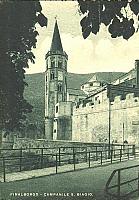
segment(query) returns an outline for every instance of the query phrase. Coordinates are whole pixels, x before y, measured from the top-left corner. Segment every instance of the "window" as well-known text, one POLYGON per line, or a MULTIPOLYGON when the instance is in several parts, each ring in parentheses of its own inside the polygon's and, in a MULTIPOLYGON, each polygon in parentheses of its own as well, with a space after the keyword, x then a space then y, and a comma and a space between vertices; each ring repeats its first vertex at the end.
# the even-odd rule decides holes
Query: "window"
POLYGON ((46 62, 46 69, 48 69, 48 59, 46 62))
POLYGON ((84 89, 84 85, 83 84, 82 89, 84 89))
POLYGON ((51 72, 50 76, 50 80, 54 80, 55 77, 54 72, 51 72))
POLYGON ((56 129, 54 129, 54 133, 56 133, 56 129))
POLYGON ((46 77, 46 83, 47 81, 47 75, 46 77))
POLYGON ((93 86, 93 83, 90 83, 90 86, 93 86))
POLYGON ((95 97, 95 101, 97 101, 98 97, 99 96, 95 97))
POLYGON ((58 113, 58 106, 56 106, 56 113, 58 113))
POLYGON ((55 66, 55 61, 51 61, 51 67, 54 68, 55 66))
POLYGON ((58 91, 61 92, 62 90, 62 84, 60 82, 58 85, 58 91))
POLYGON ((58 67, 61 68, 62 68, 62 61, 60 61, 62 60, 58 61, 58 67))
POLYGON ((64 65, 67 66, 67 61, 65 59, 64 65))

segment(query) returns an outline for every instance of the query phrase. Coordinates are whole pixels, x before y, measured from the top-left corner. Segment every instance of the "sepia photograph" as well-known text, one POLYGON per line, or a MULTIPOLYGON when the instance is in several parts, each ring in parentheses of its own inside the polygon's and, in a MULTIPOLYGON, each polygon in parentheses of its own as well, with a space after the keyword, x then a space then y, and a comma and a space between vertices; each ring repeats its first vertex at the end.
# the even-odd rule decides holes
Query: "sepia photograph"
POLYGON ((139 200, 139 1, 131 0, 43 0, 0 0, 0 200, 127 200, 139 200))

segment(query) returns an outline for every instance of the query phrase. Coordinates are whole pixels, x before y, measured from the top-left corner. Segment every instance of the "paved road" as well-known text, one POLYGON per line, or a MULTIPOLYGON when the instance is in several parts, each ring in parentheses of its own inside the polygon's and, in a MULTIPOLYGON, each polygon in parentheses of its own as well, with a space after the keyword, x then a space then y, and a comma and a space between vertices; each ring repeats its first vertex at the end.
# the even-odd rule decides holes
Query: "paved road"
MULTIPOLYGON (((103 200, 105 199, 104 194, 104 189, 106 182, 108 179, 113 170, 117 168, 129 166, 139 164, 139 160, 130 160, 125 162, 94 168, 86 169, 78 171, 58 174, 54 175, 45 176, 43 177, 25 180, 16 181, 7 183, 0 183, 0 191, 1 199, 6 200, 15 200, 20 199, 27 200, 25 199, 39 200, 43 199, 48 200, 52 199, 65 200, 87 199, 92 200, 103 200), (35 193, 32 195, 39 195, 36 197, 26 197, 23 195, 29 195, 26 193, 35 193), (20 196, 16 197, 12 196, 10 196, 10 193, 19 193, 20 196), (52 195, 58 195, 54 193, 61 193, 60 196, 49 197, 50 193, 53 193, 52 195), (70 196, 69 198, 68 196, 68 192, 70 196), (88 197, 87 197, 83 195, 88 195, 88 197)), ((123 175, 123 179, 127 178, 132 177, 135 175, 135 171, 131 171, 123 175)), ((133 185, 128 185, 127 191, 128 189, 128 191, 133 189, 133 185)))

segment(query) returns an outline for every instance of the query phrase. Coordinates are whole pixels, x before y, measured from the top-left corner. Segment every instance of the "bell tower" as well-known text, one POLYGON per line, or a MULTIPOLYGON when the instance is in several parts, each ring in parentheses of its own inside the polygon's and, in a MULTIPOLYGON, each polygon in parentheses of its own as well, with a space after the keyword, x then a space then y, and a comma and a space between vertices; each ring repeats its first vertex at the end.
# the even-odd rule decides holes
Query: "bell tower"
POLYGON ((68 57, 66 53, 63 49, 58 26, 56 19, 53 35, 50 51, 49 50, 45 57, 46 62, 45 81, 45 136, 47 140, 52 140, 53 138, 53 126, 55 114, 55 105, 59 102, 63 101, 67 101, 67 63, 68 57))

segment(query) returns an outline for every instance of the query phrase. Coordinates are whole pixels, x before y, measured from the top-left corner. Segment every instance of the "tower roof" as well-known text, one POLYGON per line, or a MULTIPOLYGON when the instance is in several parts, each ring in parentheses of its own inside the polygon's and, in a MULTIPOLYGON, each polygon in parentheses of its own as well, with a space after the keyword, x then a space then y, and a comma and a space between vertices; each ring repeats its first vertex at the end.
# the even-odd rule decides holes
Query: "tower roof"
POLYGON ((63 52, 63 49, 60 36, 59 30, 57 22, 57 20, 56 20, 54 29, 52 41, 50 51, 59 51, 63 52))

